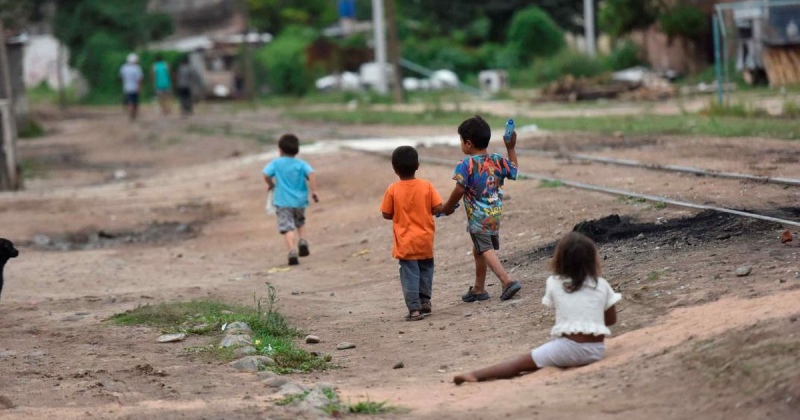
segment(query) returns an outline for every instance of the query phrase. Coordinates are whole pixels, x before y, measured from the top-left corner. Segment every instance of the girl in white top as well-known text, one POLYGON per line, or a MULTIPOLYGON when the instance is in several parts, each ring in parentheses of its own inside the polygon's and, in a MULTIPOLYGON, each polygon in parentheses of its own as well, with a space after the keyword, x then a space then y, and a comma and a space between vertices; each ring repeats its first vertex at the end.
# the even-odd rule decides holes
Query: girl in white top
POLYGON ((588 238, 572 231, 559 241, 552 262, 553 275, 547 279, 543 304, 555 308, 556 322, 550 333, 555 338, 525 354, 507 360, 498 364, 454 377, 455 384, 459 385, 465 382, 476 382, 497 379, 513 378, 524 372, 532 372, 547 366, 568 367, 583 366, 601 360, 605 351, 604 338, 611 333, 608 327, 617 322, 615 305, 621 298, 620 293, 615 293, 607 281, 599 276, 600 272, 599 257, 594 243, 588 238))

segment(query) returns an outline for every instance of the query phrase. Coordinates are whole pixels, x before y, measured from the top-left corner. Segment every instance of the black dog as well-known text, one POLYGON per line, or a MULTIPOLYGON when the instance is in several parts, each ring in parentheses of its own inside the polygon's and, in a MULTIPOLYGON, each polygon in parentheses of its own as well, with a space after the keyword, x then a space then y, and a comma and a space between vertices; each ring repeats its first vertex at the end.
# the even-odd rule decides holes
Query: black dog
POLYGON ((17 257, 19 253, 18 251, 14 246, 12 242, 4 238, 0 238, 0 296, 3 288, 4 279, 3 281, 3 273, 5 265, 9 259, 17 257))

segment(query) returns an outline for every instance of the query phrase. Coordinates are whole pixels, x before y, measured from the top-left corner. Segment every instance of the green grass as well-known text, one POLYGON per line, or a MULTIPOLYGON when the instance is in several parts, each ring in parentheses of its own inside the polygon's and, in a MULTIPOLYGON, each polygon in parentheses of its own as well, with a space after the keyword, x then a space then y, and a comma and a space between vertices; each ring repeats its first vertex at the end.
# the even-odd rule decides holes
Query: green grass
POLYGON ((641 204, 647 202, 647 200, 643 198, 631 196, 621 196, 617 199, 631 205, 641 204))
POLYGON ((560 187, 564 185, 561 181, 553 180, 554 181, 548 180, 541 180, 539 186, 539 188, 556 188, 560 187))
POLYGON ((20 166, 23 179, 42 178, 47 176, 47 167, 41 162, 37 160, 27 158, 20 161, 20 166))
POLYGON ((648 273, 647 278, 648 281, 655 281, 660 279, 661 277, 661 273, 657 271, 650 271, 652 272, 648 273))
MULTIPOLYGON (((270 369, 278 373, 308 372, 328 369, 334 366, 324 357, 314 356, 295 345, 294 340, 301 337, 302 333, 288 324, 283 316, 275 310, 277 299, 274 289, 269 285, 267 300, 254 298, 255 304, 251 307, 210 300, 166 303, 140 306, 132 310, 110 317, 109 322, 119 325, 143 325, 161 329, 165 333, 183 332, 189 334, 213 336, 216 343, 222 333, 220 328, 227 323, 238 321, 247 323, 253 331, 253 343, 259 355, 267 355, 276 362, 270 369)), ((229 360, 234 357, 231 349, 219 349, 215 344, 195 349, 200 352, 212 351, 218 359, 229 360)))
POLYGON ((296 394, 291 394, 287 395, 283 398, 275 402, 276 405, 281 406, 286 406, 291 404, 297 401, 303 401, 310 393, 310 391, 306 391, 296 394))
POLYGON ((391 413, 398 413, 406 411, 397 407, 389 405, 387 401, 377 402, 368 400, 355 403, 356 404, 346 404, 334 402, 338 400, 328 397, 332 402, 322 409, 329 415, 333 417, 338 417, 349 414, 374 416, 391 413))
POLYGON ((33 119, 29 119, 27 123, 23 126, 18 129, 18 134, 19 138, 24 139, 28 139, 40 137, 45 136, 46 132, 42 125, 33 119))
POLYGON ((666 202, 660 201, 655 203, 652 206, 653 209, 662 210, 660 209, 665 209, 667 206, 666 202))
MULTIPOLYGON (((771 137, 791 140, 800 139, 800 124, 790 119, 758 117, 746 118, 725 116, 721 117, 689 114, 681 115, 652 115, 550 118, 517 118, 517 127, 536 123, 542 130, 576 132, 591 132, 609 134, 620 132, 631 135, 698 135, 722 137, 771 137)), ((420 125, 457 126, 472 114, 468 112, 455 112, 434 109, 426 112, 363 111, 315 111, 293 110, 285 112, 286 116, 303 121, 316 121, 352 124, 420 125)), ((504 124, 507 118, 489 114, 481 114, 498 131, 504 124)))

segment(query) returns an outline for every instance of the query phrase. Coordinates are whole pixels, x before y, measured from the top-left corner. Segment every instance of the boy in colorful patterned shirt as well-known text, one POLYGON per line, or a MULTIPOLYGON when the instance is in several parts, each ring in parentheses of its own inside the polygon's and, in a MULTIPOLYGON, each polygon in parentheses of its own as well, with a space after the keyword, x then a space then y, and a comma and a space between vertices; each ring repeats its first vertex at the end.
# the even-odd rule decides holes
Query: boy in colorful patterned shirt
POLYGON ((487 150, 491 136, 489 124, 479 116, 475 116, 461 123, 458 129, 461 140, 461 151, 467 155, 455 168, 454 178, 456 185, 443 210, 446 215, 452 214, 459 200, 463 199, 468 224, 467 229, 472 239, 476 273, 475 284, 461 297, 464 302, 482 301, 491 298, 485 288, 487 268, 491 269, 502 283, 501 300, 510 300, 522 287, 517 281, 512 281, 502 265, 495 251, 499 250, 499 239, 500 217, 502 213, 502 187, 505 179, 517 179, 516 132, 505 143, 508 154, 508 159, 498 154, 488 154, 487 150))

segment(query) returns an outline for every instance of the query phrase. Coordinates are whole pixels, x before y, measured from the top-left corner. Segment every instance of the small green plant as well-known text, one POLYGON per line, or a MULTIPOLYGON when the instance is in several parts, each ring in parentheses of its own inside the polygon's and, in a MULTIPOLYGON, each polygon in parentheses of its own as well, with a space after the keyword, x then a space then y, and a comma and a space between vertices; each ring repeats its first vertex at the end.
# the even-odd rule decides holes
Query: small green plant
POLYGON ((26 124, 18 129, 18 134, 19 138, 26 139, 35 138, 40 137, 45 135, 46 133, 45 129, 36 121, 32 119, 29 119, 26 124))
POLYGON ((555 180, 541 180, 539 186, 539 188, 556 188, 561 187, 564 185, 561 181, 555 180))
POLYGON ((662 274, 660 272, 656 271, 650 271, 652 272, 648 273, 647 278, 648 281, 656 281, 660 279, 662 274))
POLYGON ((720 104, 715 101, 711 101, 701 112, 701 114, 713 117, 727 117, 750 118, 761 118, 770 117, 769 113, 762 108, 744 103, 726 104, 720 104))
POLYGON ((785 101, 783 105, 781 116, 788 119, 796 119, 800 118, 800 103, 793 101, 785 101))
POLYGON ((276 405, 281 406, 285 406, 290 405, 296 401, 303 401, 310 393, 310 391, 306 391, 296 394, 291 394, 287 395, 283 398, 275 402, 276 405))
POLYGON ((359 402, 354 404, 344 404, 336 402, 338 400, 328 397, 332 402, 323 408, 323 411, 332 416, 337 417, 348 414, 363 415, 370 415, 372 416, 384 414, 401 412, 404 411, 397 407, 389 405, 387 401, 377 402, 368 400, 359 402))
POLYGON ((660 209, 665 209, 667 206, 666 202, 660 201, 655 203, 652 206, 653 209, 662 210, 660 209))
POLYGON ((624 202, 627 204, 633 205, 645 203, 647 200, 643 198, 639 197, 629 196, 625 195, 627 196, 621 196, 617 199, 624 202))

